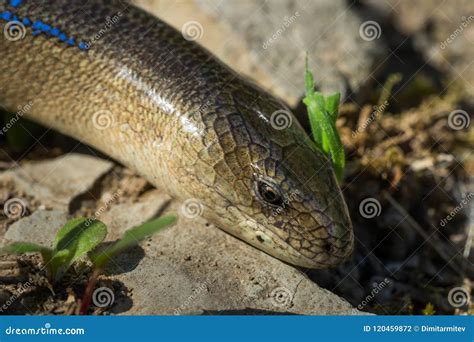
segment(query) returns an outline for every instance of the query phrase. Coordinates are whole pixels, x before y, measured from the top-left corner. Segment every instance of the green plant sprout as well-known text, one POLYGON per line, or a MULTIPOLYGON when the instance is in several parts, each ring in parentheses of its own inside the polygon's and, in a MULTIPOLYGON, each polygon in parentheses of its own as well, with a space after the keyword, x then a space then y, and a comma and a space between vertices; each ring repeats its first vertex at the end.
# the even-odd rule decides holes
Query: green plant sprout
MULTIPOLYGON (((98 220, 87 219, 83 217, 79 217, 68 221, 57 233, 51 248, 27 242, 17 242, 0 249, 0 253, 21 254, 35 252, 41 253, 50 281, 57 282, 71 266, 77 260, 84 255, 94 250, 105 238, 107 234, 107 228, 105 224, 98 220)), ((108 261, 126 249, 134 245, 176 222, 176 216, 172 215, 168 215, 150 221, 130 229, 125 232, 123 238, 119 240, 109 247, 100 252, 88 256, 95 268, 102 271, 108 261)))
POLYGON ((95 267, 102 270, 106 265, 108 261, 120 253, 161 230, 175 223, 177 219, 175 215, 169 215, 155 219, 132 228, 126 231, 121 239, 116 242, 102 251, 92 254, 90 258, 95 267))
POLYGON ((0 253, 21 254, 33 252, 40 252, 46 268, 48 272, 48 276, 51 282, 57 282, 71 266, 78 259, 88 253, 93 266, 93 272, 89 279, 84 295, 79 313, 86 314, 90 305, 92 294, 99 275, 103 272, 106 265, 110 260, 120 253, 161 230, 175 223, 178 218, 174 215, 168 215, 150 221, 130 229, 125 232, 122 238, 110 246, 99 252, 91 253, 105 238, 107 234, 107 228, 105 224, 98 220, 93 220, 82 217, 76 218, 69 221, 57 232, 52 248, 46 247, 32 243, 24 242, 17 242, 0 249, 0 253))
POLYGON ((32 252, 37 252, 41 253, 50 281, 54 282, 58 281, 74 262, 82 256, 92 250, 103 241, 107 234, 107 228, 102 222, 95 220, 90 222, 85 218, 80 217, 68 221, 57 233, 51 248, 32 243, 22 242, 17 242, 0 249, 0 252, 20 254, 32 252))
POLYGON ((313 75, 308 67, 308 60, 306 57, 305 72, 305 81, 306 95, 303 101, 307 108, 313 139, 317 147, 331 159, 336 176, 339 182, 342 182, 345 164, 345 157, 344 148, 336 128, 336 120, 339 113, 339 109, 340 93, 335 93, 326 97, 321 93, 314 90, 315 85, 313 75))
POLYGON ((79 312, 79 313, 83 315, 87 314, 91 301, 94 289, 96 285, 99 276, 103 271, 107 263, 114 257, 125 250, 137 244, 141 241, 151 236, 161 230, 175 223, 177 219, 173 214, 155 219, 130 229, 125 232, 122 238, 103 250, 90 255, 90 259, 94 265, 94 269, 86 288, 79 312))

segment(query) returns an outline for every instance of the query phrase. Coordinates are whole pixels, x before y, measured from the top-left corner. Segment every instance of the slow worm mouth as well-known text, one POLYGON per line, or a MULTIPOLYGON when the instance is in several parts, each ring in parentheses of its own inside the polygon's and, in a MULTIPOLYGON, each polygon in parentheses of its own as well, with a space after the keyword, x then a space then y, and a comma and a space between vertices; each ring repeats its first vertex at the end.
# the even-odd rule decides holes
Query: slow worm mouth
POLYGON ((329 239, 331 240, 331 244, 337 247, 335 248, 348 250, 349 255, 352 249, 346 246, 353 241, 352 227, 350 226, 348 227, 337 223, 331 222, 326 228, 329 235, 329 239))
POLYGON ((306 268, 315 269, 323 269, 337 266, 344 262, 352 253, 352 240, 344 241, 331 236, 322 243, 323 247, 320 252, 316 253, 313 257, 309 257, 303 254, 302 251, 295 248, 290 245, 283 239, 271 231, 256 229, 254 239, 243 238, 249 243, 261 250, 281 260, 293 265, 306 268))

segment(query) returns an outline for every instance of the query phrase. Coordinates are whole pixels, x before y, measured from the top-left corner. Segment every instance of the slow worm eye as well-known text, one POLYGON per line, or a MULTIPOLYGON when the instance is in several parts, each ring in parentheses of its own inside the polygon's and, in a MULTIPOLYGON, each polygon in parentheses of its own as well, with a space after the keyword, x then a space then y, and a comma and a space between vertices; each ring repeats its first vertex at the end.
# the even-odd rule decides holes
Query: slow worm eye
POLYGON ((269 204, 276 206, 280 206, 283 205, 283 199, 279 191, 276 186, 266 182, 262 181, 258 181, 257 184, 257 190, 258 194, 261 198, 263 200, 269 204))

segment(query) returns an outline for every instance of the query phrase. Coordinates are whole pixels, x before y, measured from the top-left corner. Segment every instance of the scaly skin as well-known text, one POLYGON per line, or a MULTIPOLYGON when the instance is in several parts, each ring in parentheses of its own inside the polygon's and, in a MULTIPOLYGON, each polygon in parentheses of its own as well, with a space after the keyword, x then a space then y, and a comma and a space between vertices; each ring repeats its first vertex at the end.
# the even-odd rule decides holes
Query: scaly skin
MULTIPOLYGON (((293 123, 285 129, 275 129, 273 113, 279 110, 289 112, 287 107, 270 95, 237 75, 199 45, 184 39, 180 33, 158 19, 124 2, 103 0, 73 1, 69 0, 25 1, 15 9, 4 0, 0 0, 0 12, 11 11, 21 19, 40 20, 57 28, 80 41, 91 42, 98 33, 101 38, 91 43, 87 51, 68 46, 47 34, 33 35, 31 26, 27 26, 25 38, 15 41, 0 38, 0 104, 12 112, 32 100, 32 107, 26 114, 29 118, 93 146, 138 172, 153 184, 181 200, 196 199, 202 207, 202 216, 229 233, 278 258, 292 264, 310 268, 335 267, 351 254, 353 243, 353 233, 347 209, 329 161, 309 144, 307 135, 294 117, 288 116, 293 123), (108 19, 119 18, 109 29, 101 32, 108 19)), ((0 21, 2 31, 7 21, 0 21)))

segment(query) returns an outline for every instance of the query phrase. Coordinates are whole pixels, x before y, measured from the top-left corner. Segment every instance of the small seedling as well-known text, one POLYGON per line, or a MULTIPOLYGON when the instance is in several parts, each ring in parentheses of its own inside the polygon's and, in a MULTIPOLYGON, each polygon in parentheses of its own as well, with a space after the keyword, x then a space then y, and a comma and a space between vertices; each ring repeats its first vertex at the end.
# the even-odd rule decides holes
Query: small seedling
POLYGON ((86 288, 79 314, 87 314, 91 302, 92 294, 99 276, 103 271, 106 265, 111 259, 125 250, 137 244, 141 241, 149 237, 167 227, 175 223, 177 219, 174 215, 162 217, 132 228, 126 231, 121 239, 105 249, 89 256, 94 266, 94 270, 86 288))
POLYGON ((90 304, 93 291, 99 275, 103 272, 106 265, 111 259, 120 253, 161 230, 175 223, 177 219, 173 214, 155 219, 130 229, 125 232, 123 237, 107 248, 101 251, 95 253, 91 253, 105 238, 107 234, 107 228, 105 224, 98 220, 87 219, 82 217, 73 219, 69 221, 60 229, 56 235, 52 248, 46 247, 31 243, 21 242, 17 242, 0 249, 0 253, 9 253, 20 254, 33 252, 37 252, 41 253, 50 281, 55 282, 59 280, 75 261, 89 252, 89 257, 93 265, 93 271, 86 288, 80 311, 83 314, 87 313, 90 304))
POLYGON ((90 258, 95 267, 100 269, 104 268, 108 261, 120 253, 161 230, 175 223, 177 219, 173 214, 155 219, 138 226, 132 228, 126 231, 121 239, 102 251, 91 255, 90 258))
POLYGON ((103 241, 107 234, 107 227, 101 222, 96 220, 90 221, 83 217, 73 219, 66 223, 57 233, 51 248, 31 243, 21 242, 14 243, 1 249, 0 252, 20 254, 32 252, 37 252, 41 253, 50 281, 54 282, 58 281, 74 262, 87 253, 94 249, 97 245, 103 241))
POLYGON ((331 159, 336 176, 340 182, 342 182, 345 164, 345 155, 342 143, 336 128, 336 120, 339 113, 339 109, 340 93, 335 93, 326 97, 321 93, 314 90, 315 85, 313 75, 308 67, 308 62, 306 58, 305 75, 305 79, 306 95, 303 101, 307 108, 311 128, 314 141, 318 149, 327 155, 331 159))

